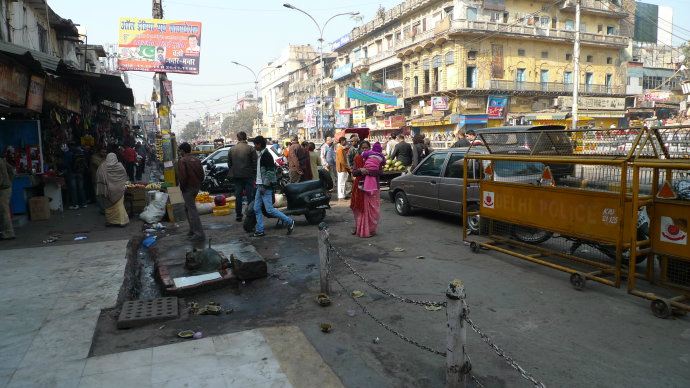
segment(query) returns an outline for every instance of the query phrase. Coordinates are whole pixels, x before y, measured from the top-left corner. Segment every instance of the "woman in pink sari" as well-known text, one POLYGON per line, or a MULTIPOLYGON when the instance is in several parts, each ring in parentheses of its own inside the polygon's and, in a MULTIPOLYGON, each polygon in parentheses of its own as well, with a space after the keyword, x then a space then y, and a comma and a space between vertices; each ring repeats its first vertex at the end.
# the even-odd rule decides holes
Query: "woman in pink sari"
POLYGON ((358 168, 358 175, 362 175, 357 183, 361 182, 359 189, 361 198, 361 205, 355 213, 355 233, 360 237, 366 238, 375 236, 380 216, 380 205, 379 176, 385 162, 385 158, 382 153, 382 147, 380 143, 375 143, 371 151, 369 143, 365 141, 360 145, 361 154, 361 158, 358 168))

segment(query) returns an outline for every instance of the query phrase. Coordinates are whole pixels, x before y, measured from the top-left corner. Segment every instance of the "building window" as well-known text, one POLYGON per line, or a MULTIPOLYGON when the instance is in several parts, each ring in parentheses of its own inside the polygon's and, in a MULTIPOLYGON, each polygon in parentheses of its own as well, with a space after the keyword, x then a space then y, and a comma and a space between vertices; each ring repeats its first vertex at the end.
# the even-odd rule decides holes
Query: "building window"
POLYGON ((472 21, 476 21, 477 19, 477 8, 471 7, 467 7, 467 20, 472 21))
POLYGON ((607 57, 606 62, 608 64, 612 64, 613 62, 612 60, 614 59, 611 57, 607 57))
POLYGON ((603 24, 602 26, 601 24, 597 26, 597 31, 598 33, 602 33, 603 31, 603 24))
POLYGON ((572 60, 572 54, 568 53, 566 53, 565 56, 565 60, 568 61, 572 60))
POLYGON ((38 24, 37 23, 38 38, 38 42, 39 46, 38 48, 41 52, 48 53, 47 35, 47 31, 42 25, 38 24))
POLYGON ((424 32, 428 29, 427 28, 426 18, 423 18, 422 21, 422 32, 424 32))
POLYGON ((542 59, 546 59, 550 56, 549 55, 548 51, 542 51, 541 53, 541 57, 542 59))
POLYGON ((586 58, 586 62, 591 63, 593 62, 593 55, 587 55, 586 58))
POLYGON ((427 68, 423 73, 423 91, 424 93, 428 93, 430 90, 430 72, 427 68))
POLYGON ((589 72, 585 73, 585 91, 588 92, 592 92, 593 86, 593 73, 589 72))
POLYGON ((466 84, 468 88, 476 88, 477 78, 477 70, 475 66, 468 66, 466 69, 466 84))
POLYGON ((400 31, 396 31, 395 34, 395 42, 400 42, 402 39, 402 32, 400 31))
POLYGON ((491 12, 490 15, 490 21, 493 22, 500 22, 502 19, 502 13, 500 12, 491 12))
POLYGON ((643 90, 644 89, 655 89, 661 87, 664 83, 665 80, 664 77, 652 76, 643 76, 642 81, 643 90))
POLYGON ((525 54, 525 49, 518 49, 518 51, 517 55, 521 57, 523 57, 527 54, 525 54))
POLYGON ((454 8, 453 6, 449 6, 444 9, 444 10, 448 18, 452 20, 453 18, 453 12, 454 8))
POLYGON ((413 95, 418 95, 419 93, 419 80, 417 76, 415 76, 413 80, 413 95))
POLYGON ((565 22, 565 30, 573 31, 575 29, 574 24, 574 20, 570 19, 567 19, 565 22))
POLYGON ((450 51, 445 54, 445 63, 446 65, 450 65, 454 64, 454 52, 452 51, 450 51))
POLYGON ((557 29, 558 27, 558 19, 555 17, 553 17, 551 21, 551 28, 553 29, 557 29))
POLYGON ((428 59, 424 59, 422 63, 422 70, 429 70, 430 68, 430 63, 428 59))
POLYGON ((549 28, 549 26, 550 18, 546 16, 542 16, 539 21, 540 23, 540 27, 543 28, 549 28))
POLYGON ((477 51, 473 50, 469 50, 471 51, 468 51, 467 58, 469 60, 476 60, 477 55, 477 51))
POLYGON ((607 35, 614 35, 616 34, 615 29, 615 27, 613 26, 607 26, 607 35))
POLYGON ((436 68, 440 67, 442 63, 441 57, 442 56, 438 55, 434 57, 433 56, 432 63, 432 68, 436 68))
POLYGON ((606 74, 605 77, 605 84, 607 93, 611 93, 612 91, 612 74, 606 74))
POLYGON ((573 82, 572 76, 572 72, 570 71, 565 71, 564 74, 564 84, 572 84, 573 82))
POLYGON ((543 69, 541 70, 540 71, 540 78, 541 90, 544 91, 548 91, 549 75, 549 70, 547 69, 543 69))
POLYGON ((525 76, 525 69, 523 68, 518 68, 516 71, 516 76, 515 78, 516 84, 515 86, 516 90, 524 90, 525 76))

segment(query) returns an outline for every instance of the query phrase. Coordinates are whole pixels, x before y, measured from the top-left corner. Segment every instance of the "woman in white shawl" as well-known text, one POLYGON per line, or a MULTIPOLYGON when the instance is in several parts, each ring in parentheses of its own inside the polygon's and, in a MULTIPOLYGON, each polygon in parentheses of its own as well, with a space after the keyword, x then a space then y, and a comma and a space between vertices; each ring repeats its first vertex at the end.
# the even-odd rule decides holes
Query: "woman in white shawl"
POLYGON ((117 156, 113 153, 109 153, 103 163, 99 167, 97 171, 96 193, 98 198, 102 203, 105 209, 106 223, 107 226, 125 226, 130 222, 124 206, 124 199, 125 187, 128 181, 128 177, 124 166, 118 161, 117 156))

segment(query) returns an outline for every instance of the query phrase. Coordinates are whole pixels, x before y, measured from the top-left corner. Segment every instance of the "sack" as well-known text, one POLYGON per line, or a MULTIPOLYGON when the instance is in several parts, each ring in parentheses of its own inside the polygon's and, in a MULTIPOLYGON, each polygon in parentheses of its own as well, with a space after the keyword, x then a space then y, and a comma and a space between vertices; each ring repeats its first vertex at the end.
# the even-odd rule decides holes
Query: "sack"
POLYGON ((155 223, 159 222, 163 218, 166 213, 166 206, 168 199, 168 194, 161 192, 157 192, 154 199, 146 206, 144 210, 140 215, 140 219, 147 223, 155 223))
POLYGON ((678 180, 674 185, 674 189, 678 197, 678 199, 690 200, 690 180, 678 180))

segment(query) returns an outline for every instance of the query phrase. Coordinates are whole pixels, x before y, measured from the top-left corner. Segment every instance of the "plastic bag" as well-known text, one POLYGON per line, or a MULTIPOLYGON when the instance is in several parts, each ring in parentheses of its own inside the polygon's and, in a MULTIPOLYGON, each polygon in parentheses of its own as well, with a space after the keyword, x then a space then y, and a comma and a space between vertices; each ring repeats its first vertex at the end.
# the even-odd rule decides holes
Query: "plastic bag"
POLYGON ((168 194, 161 192, 157 192, 154 199, 146 206, 143 212, 139 216, 144 222, 152 224, 160 221, 164 216, 166 212, 166 206, 168 199, 168 194))
POLYGON ((690 200, 690 180, 680 180, 674 183, 674 189, 678 197, 678 199, 690 200))
POLYGON ((204 203, 196 202, 196 207, 199 214, 202 215, 208 214, 212 213, 214 207, 213 203, 204 203))

